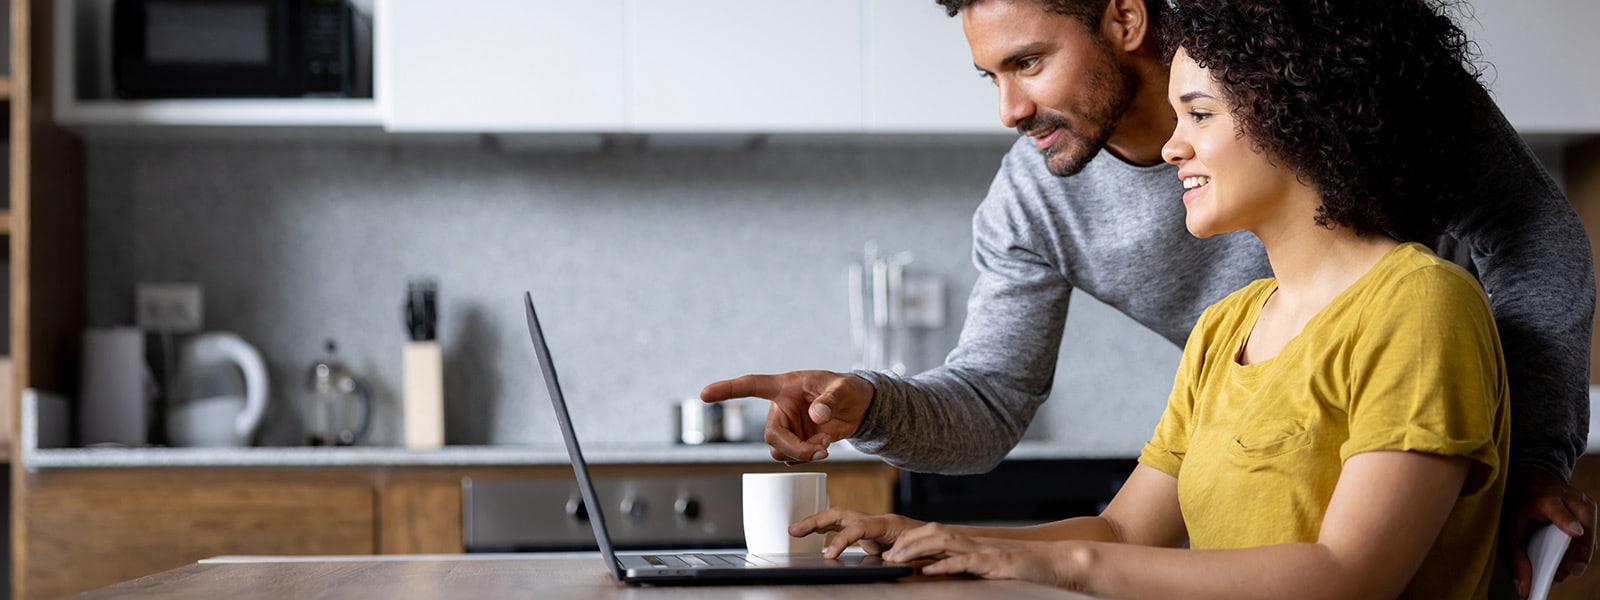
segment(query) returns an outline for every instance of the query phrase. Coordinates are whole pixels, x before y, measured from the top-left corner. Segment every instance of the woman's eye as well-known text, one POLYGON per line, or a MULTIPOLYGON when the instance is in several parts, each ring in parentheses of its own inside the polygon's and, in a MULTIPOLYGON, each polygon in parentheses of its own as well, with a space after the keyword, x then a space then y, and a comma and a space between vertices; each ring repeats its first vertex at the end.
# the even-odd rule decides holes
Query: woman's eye
POLYGON ((1211 113, 1196 111, 1192 111, 1188 113, 1195 122, 1202 122, 1211 116, 1211 113))

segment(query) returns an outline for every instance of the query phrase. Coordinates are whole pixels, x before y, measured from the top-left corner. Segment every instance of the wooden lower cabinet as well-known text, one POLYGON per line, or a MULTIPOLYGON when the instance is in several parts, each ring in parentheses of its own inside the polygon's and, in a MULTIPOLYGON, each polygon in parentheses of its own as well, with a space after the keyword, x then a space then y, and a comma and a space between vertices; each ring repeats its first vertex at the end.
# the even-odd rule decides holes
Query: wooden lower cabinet
MULTIPOLYGON (((220 555, 288 555, 462 553, 461 481, 464 477, 555 478, 570 481, 573 473, 568 466, 500 467, 245 468, 233 469, 187 468, 56 469, 19 475, 13 505, 21 509, 20 527, 13 531, 13 589, 16 599, 55 598, 145 576, 220 555)), ((817 469, 828 472, 831 502, 878 513, 891 510, 898 471, 878 463, 838 463, 817 469)), ((594 465, 595 476, 701 476, 785 470, 774 464, 594 465)))
POLYGON ((458 478, 453 480, 425 481, 400 481, 383 486, 379 501, 379 518, 377 524, 377 554, 437 554, 463 552, 462 521, 462 495, 460 482, 458 478))
POLYGON ((214 472, 170 472, 141 469, 50 474, 28 489, 22 507, 26 516, 15 584, 21 598, 54 598, 190 564, 202 558, 226 554, 365 554, 374 552, 374 489, 370 484, 323 477, 307 478, 291 473, 263 473, 261 478, 214 472))

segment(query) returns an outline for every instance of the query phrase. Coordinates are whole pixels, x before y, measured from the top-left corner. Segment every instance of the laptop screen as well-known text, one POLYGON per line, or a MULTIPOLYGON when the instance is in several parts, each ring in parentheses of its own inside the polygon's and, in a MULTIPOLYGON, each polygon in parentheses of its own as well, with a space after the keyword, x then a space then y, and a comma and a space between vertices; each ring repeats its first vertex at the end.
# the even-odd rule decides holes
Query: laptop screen
POLYGON ((553 363, 535 311, 530 292, 525 292, 526 315, 530 334, 540 366, 578 483, 588 516, 604 559, 612 573, 618 580, 623 580, 623 575, 613 549, 605 526, 602 505, 598 498, 581 452, 578 440, 562 395, 553 363))

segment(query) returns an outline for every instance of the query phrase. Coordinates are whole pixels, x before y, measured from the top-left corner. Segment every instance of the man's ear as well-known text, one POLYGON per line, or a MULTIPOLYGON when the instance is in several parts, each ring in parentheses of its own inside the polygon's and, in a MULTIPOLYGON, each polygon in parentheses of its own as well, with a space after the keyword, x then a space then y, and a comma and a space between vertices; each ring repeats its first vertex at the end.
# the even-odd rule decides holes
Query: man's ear
POLYGON ((1101 24, 1102 34, 1112 47, 1131 53, 1145 45, 1146 40, 1149 35, 1149 17, 1143 0, 1109 0, 1101 24))

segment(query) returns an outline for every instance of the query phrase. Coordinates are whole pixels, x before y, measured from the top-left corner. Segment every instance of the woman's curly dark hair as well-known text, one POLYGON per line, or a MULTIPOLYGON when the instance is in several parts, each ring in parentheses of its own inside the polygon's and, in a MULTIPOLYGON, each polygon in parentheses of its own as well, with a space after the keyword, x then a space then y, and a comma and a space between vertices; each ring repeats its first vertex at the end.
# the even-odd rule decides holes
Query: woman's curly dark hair
POLYGON ((1347 225, 1359 233, 1381 231, 1407 242, 1439 232, 1463 200, 1472 197, 1450 170, 1461 165, 1471 104, 1482 96, 1472 43, 1447 14, 1454 5, 1450 0, 1180 0, 1166 16, 1161 40, 1167 54, 1181 46, 1198 65, 1210 70, 1243 133, 1318 190, 1323 200, 1315 222, 1325 227, 1347 225))

